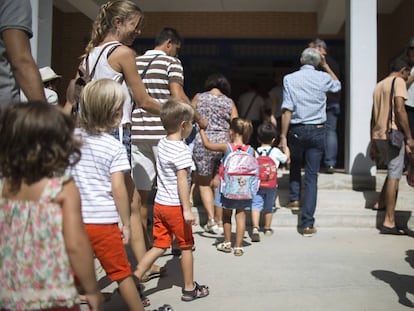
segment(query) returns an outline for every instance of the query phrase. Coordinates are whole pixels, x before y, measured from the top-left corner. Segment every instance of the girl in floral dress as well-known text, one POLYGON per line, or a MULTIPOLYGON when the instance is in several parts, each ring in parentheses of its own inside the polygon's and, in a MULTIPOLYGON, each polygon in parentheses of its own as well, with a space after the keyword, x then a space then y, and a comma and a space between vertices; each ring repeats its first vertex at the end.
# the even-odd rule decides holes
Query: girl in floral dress
POLYGON ((8 105, 0 114, 0 293, 0 310, 80 310, 78 294, 75 286, 73 273, 75 273, 86 294, 86 298, 91 310, 101 310, 103 299, 99 291, 94 270, 92 250, 82 223, 80 196, 77 188, 70 175, 65 174, 66 168, 74 165, 80 158, 80 145, 74 138, 73 134, 74 125, 72 119, 57 108, 41 101, 8 105))

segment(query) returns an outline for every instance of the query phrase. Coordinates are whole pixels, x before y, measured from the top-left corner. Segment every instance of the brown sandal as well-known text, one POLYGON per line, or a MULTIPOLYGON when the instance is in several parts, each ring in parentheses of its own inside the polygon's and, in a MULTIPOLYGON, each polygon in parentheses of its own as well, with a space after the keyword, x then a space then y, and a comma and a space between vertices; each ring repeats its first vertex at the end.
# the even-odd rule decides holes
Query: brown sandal
POLYGON ((187 302, 192 301, 199 298, 203 298, 209 295, 209 290, 208 286, 203 285, 199 285, 197 282, 193 282, 195 286, 193 290, 186 290, 182 289, 182 294, 181 300, 187 302))

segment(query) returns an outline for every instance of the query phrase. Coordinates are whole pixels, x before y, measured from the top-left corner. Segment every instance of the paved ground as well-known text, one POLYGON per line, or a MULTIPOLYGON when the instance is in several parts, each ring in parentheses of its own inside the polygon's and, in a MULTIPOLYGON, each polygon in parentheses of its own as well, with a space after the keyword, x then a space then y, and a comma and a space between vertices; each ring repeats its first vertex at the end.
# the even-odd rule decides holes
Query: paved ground
MULTIPOLYGON (((167 266, 168 276, 145 283, 145 293, 151 300, 151 306, 145 309, 152 310, 168 302, 176 311, 213 310, 258 310, 377 310, 406 310, 414 308, 414 241, 412 236, 396 236, 380 235, 376 229, 345 229, 321 228, 314 237, 306 238, 298 234, 295 228, 274 228, 275 234, 270 237, 262 237, 261 242, 252 244, 247 233, 245 240, 245 254, 241 258, 215 250, 216 239, 214 235, 205 234, 200 226, 195 226, 194 233, 197 248, 194 253, 195 261, 195 280, 210 287, 210 296, 190 303, 180 301, 182 281, 179 258, 168 253, 158 261, 167 266)), ((105 305, 105 311, 120 310, 127 310, 118 294, 114 294, 105 305)), ((114 285, 110 285, 104 291, 111 291, 114 285)))

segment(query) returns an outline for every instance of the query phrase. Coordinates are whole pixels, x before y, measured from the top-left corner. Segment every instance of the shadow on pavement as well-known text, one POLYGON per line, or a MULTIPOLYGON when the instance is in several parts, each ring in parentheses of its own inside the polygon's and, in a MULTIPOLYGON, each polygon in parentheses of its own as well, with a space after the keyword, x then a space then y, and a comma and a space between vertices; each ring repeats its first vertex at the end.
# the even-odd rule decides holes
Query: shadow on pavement
MULTIPOLYGON (((410 308, 414 308, 414 302, 407 298, 407 293, 414 295, 414 276, 409 275, 399 274, 394 272, 383 270, 375 270, 371 272, 374 277, 384 282, 389 284, 391 288, 395 291, 399 299, 399 303, 410 308)), ((405 260, 414 270, 414 250, 407 250, 405 260)))

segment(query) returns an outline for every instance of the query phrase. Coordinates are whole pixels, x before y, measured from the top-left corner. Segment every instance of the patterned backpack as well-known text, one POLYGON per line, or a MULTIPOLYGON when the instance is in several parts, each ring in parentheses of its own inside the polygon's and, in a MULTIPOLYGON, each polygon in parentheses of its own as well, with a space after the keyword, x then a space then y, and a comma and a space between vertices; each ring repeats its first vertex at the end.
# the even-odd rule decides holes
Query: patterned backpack
POLYGON ((227 152, 223 160, 223 164, 221 178, 221 193, 225 198, 235 200, 245 200, 252 199, 257 192, 259 184, 258 174, 259 172, 257 159, 250 153, 252 148, 248 145, 242 145, 228 144, 227 152))
POLYGON ((275 188, 277 185, 277 169, 275 161, 269 156, 273 148, 272 146, 266 153, 266 150, 262 150, 262 152, 257 152, 260 154, 257 158, 258 163, 259 167, 259 172, 260 188, 275 188))

